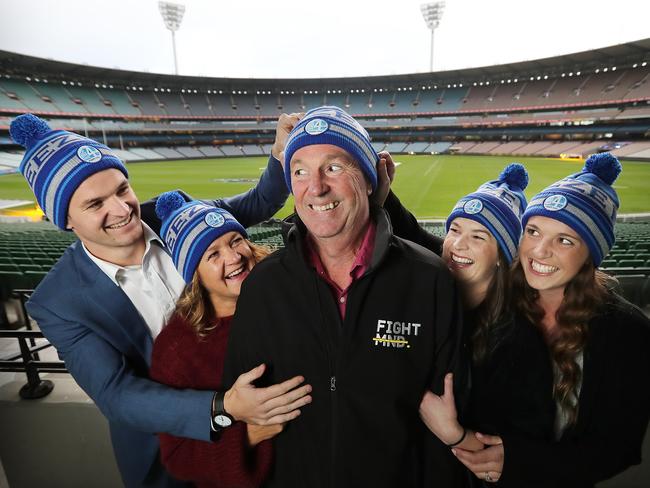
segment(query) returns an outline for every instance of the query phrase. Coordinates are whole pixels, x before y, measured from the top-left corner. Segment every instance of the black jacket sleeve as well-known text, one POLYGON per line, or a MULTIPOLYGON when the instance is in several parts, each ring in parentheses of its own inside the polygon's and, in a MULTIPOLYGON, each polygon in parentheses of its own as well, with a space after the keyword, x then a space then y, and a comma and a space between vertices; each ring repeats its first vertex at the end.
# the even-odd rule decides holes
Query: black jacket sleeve
MULTIPOLYGON (((430 385, 431 390, 440 396, 444 391, 444 376, 450 372, 454 374, 454 393, 459 419, 463 422, 469 398, 470 382, 469 358, 464 328, 462 308, 457 287, 447 268, 440 268, 433 299, 436 304, 435 320, 436 324, 434 362, 430 385)), ((427 430, 423 452, 427 460, 424 464, 423 482, 422 486, 463 486, 467 476, 464 468, 453 456, 450 449, 433 434, 427 430)))
POLYGON ((415 217, 403 206, 398 198, 391 190, 384 204, 384 208, 388 214, 393 228, 394 235, 414 242, 430 250, 441 257, 443 239, 433 235, 426 231, 420 226, 415 217))

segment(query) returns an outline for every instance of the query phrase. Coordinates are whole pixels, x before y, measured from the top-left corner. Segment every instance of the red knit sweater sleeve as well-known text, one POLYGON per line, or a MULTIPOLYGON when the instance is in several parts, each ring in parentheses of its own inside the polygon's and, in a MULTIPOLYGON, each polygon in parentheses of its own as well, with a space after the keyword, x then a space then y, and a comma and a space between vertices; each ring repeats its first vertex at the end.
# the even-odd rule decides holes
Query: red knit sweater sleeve
POLYGON ((173 476, 179 479, 192 481, 201 487, 240 488, 254 488, 260 486, 268 474, 271 464, 271 441, 263 441, 254 449, 250 449, 247 445, 245 424, 238 422, 231 427, 224 430, 219 440, 215 442, 208 442, 176 437, 165 434, 159 434, 161 449, 161 459, 163 464, 173 476))
MULTIPOLYGON (((171 475, 178 479, 191 481, 200 487, 239 488, 254 488, 260 486, 269 473, 272 459, 272 443, 266 440, 252 449, 248 446, 245 423, 237 422, 232 426, 224 430, 216 442, 208 442, 178 437, 163 433, 159 434, 161 453, 161 461, 171 475)), ((222 350, 228 335, 221 337, 227 331, 212 331, 207 341, 198 341, 192 330, 179 317, 174 317, 157 338, 153 349, 150 375, 155 381, 179 388, 218 388, 224 357, 222 350)), ((209 419, 206 419, 206 429, 209 429, 209 419)))

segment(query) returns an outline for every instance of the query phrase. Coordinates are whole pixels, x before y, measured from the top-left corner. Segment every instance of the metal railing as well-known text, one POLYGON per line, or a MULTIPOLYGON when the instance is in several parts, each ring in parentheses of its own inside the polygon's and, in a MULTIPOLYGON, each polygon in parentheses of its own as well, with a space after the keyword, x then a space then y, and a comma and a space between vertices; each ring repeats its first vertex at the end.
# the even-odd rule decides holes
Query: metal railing
POLYGON ((40 378, 40 373, 67 372, 64 361, 41 361, 39 352, 53 346, 48 342, 37 345, 36 339, 44 338, 42 332, 33 330, 25 307, 25 303, 33 290, 13 290, 12 297, 20 300, 22 315, 22 323, 27 330, 16 330, 0 329, 0 338, 14 338, 18 341, 19 353, 0 359, 0 372, 25 372, 28 382, 18 391, 22 399, 38 399, 47 395, 54 389, 54 382, 40 378))

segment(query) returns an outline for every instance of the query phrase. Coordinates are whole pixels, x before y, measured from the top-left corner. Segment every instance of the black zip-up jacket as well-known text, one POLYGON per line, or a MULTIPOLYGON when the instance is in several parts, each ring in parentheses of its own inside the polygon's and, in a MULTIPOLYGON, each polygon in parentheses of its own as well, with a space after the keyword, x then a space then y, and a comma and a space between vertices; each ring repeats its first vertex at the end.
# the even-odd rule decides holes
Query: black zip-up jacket
POLYGON ((377 230, 371 263, 365 274, 350 286, 345 319, 341 320, 333 294, 327 284, 308 263, 304 251, 305 227, 299 220, 289 234, 286 246, 256 266, 243 285, 230 335, 224 374, 224 385, 231 385, 238 375, 261 363, 269 366, 263 384, 277 383, 296 375, 303 375, 313 387, 313 402, 275 438, 275 463, 268 486, 285 488, 326 487, 437 487, 456 486, 459 464, 426 428, 418 414, 419 403, 426 387, 441 393, 444 374, 455 372, 457 398, 463 399, 467 393, 467 360, 462 339, 461 310, 454 282, 440 258, 420 246, 393 236, 389 220, 383 210, 373 209, 377 230))
MULTIPOLYGON (((578 416, 575 424, 565 430, 559 442, 545 442, 513 434, 503 435, 504 465, 501 481, 507 486, 549 488, 592 488, 599 482, 610 478, 633 465, 640 464, 643 442, 650 416, 650 321, 642 311, 622 298, 612 294, 608 303, 604 304, 600 312, 588 322, 582 374, 582 385, 578 402, 578 416)), ((630 486, 621 478, 620 484, 610 486, 630 486)), ((519 322, 527 322, 523 317, 518 317, 519 322)))

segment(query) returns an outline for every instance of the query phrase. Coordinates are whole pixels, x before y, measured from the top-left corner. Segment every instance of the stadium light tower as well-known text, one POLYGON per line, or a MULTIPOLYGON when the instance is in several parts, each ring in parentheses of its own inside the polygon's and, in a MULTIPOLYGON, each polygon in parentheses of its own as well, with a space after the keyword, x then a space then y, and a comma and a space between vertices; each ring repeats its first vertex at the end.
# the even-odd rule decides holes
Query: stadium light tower
POLYGON ((163 1, 159 1, 158 4, 160 12, 163 18, 164 23, 167 29, 171 31, 173 48, 174 64, 174 74, 178 74, 177 56, 175 38, 175 33, 180 27, 185 10, 185 5, 163 1))
POLYGON ((439 26, 443 13, 445 5, 445 1, 432 2, 434 3, 421 4, 420 8, 425 22, 431 33, 430 62, 430 71, 433 72, 434 43, 434 31, 439 26))

